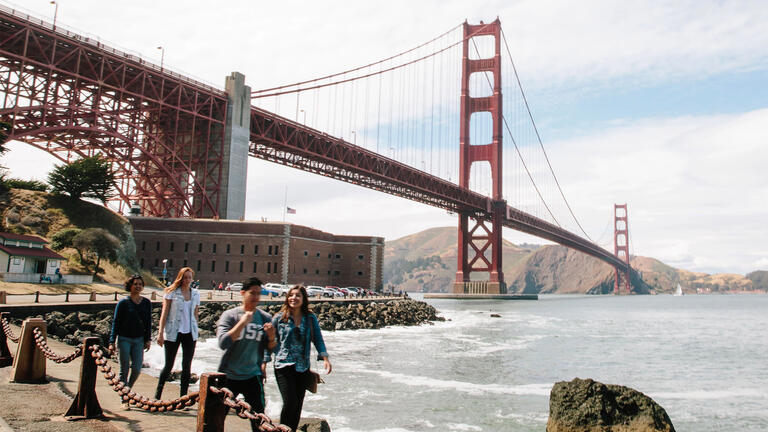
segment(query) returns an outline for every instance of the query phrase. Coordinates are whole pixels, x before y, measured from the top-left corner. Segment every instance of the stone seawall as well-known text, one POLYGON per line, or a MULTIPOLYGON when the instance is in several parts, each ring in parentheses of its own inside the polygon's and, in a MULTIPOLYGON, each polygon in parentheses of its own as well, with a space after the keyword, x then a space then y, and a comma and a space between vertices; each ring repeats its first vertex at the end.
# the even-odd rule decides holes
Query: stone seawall
MULTIPOLYGON (((346 302, 331 302, 315 303, 311 305, 313 310, 318 316, 322 330, 326 331, 381 328, 392 325, 417 325, 445 320, 438 316, 435 308, 423 302, 407 299, 346 302)), ((30 306, 24 310, 31 313, 28 316, 39 316, 46 320, 48 327, 48 334, 71 345, 78 345, 84 337, 96 336, 101 337, 104 342, 108 341, 114 310, 114 304, 102 304, 102 310, 94 312, 95 304, 91 304, 89 312, 72 312, 66 313, 53 309, 53 305, 40 306, 37 310, 30 306)), ((205 338, 215 336, 215 325, 222 312, 239 304, 235 302, 209 302, 201 304, 199 324, 200 337, 205 338)), ((156 333, 161 307, 157 304, 153 304, 153 334, 156 333)), ((276 302, 259 307, 273 315, 279 311, 281 304, 276 302)), ((15 313, 12 320, 19 325, 23 318, 15 313)))

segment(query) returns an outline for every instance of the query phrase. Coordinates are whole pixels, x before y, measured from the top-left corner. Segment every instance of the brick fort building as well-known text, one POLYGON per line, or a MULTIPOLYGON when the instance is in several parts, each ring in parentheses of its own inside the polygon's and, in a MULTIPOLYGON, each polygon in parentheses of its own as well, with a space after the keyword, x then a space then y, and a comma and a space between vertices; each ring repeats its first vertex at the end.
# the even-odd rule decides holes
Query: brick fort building
POLYGON ((336 235, 303 226, 278 222, 258 222, 225 220, 128 217, 133 227, 137 253, 141 267, 162 278, 163 260, 167 259, 167 279, 173 280, 180 267, 191 267, 195 272, 195 279, 200 281, 201 288, 208 289, 214 284, 240 281, 254 275, 265 282, 313 285, 353 286, 380 291, 384 242, 382 237, 336 235))

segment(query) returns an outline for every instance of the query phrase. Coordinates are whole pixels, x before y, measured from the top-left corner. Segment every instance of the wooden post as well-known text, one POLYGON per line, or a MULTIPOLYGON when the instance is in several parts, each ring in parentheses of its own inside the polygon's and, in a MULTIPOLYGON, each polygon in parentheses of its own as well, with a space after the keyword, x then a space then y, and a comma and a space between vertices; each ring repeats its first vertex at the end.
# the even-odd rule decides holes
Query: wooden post
MULTIPOLYGON (((0 330, 0 367, 5 367, 13 365, 13 359, 7 344, 7 338, 5 333, 1 327, 0 330)), ((4 317, 8 313, 0 312, 0 323, 4 317)))
POLYGON ((209 391, 210 386, 221 388, 225 385, 226 375, 221 373, 207 373, 202 374, 200 379, 197 424, 196 432, 223 432, 226 416, 229 408, 223 404, 223 396, 209 391))
POLYGON ((6 304, 7 302, 7 293, 4 291, 0 291, 0 304, 6 304))
POLYGON ((88 337, 83 340, 83 351, 80 376, 78 387, 78 392, 74 399, 72 404, 64 416, 68 420, 76 420, 98 418, 103 417, 103 412, 98 400, 95 390, 98 368, 94 358, 91 355, 91 346, 101 344, 101 339, 98 337, 88 337))
POLYGON ((96 296, 95 292, 91 292, 89 296, 89 301, 94 301, 96 300, 96 296))
POLYGON ((212 293, 210 290, 207 295, 207 299, 210 300, 212 300, 212 293))
POLYGON ((151 295, 151 299, 152 301, 156 300, 156 291, 152 291, 151 295))
POLYGON ((10 381, 24 383, 46 383, 46 360, 42 352, 37 348, 33 331, 34 328, 39 328, 44 336, 47 336, 46 324, 44 320, 40 318, 27 318, 22 325, 21 332, 16 354, 13 360, 13 365, 10 377, 10 381))

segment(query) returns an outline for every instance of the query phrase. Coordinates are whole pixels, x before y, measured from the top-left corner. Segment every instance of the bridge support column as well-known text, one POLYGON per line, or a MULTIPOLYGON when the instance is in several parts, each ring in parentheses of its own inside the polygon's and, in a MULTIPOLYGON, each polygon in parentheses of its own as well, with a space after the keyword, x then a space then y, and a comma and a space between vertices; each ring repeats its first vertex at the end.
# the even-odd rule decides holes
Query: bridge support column
POLYGON ((631 271, 630 262, 628 240, 628 213, 626 204, 619 205, 615 203, 614 208, 614 239, 615 253, 617 257, 626 263, 626 268, 615 268, 615 275, 614 294, 621 294, 622 288, 627 294, 631 294, 631 288, 630 273, 631 271))
POLYGON ((458 242, 458 263, 453 292, 457 294, 507 294, 502 268, 502 224, 507 207, 502 194, 502 99, 500 43, 501 37, 501 25, 498 19, 488 24, 470 25, 464 22, 464 32, 460 113, 460 169, 459 186, 469 189, 472 164, 476 162, 488 162, 491 168, 492 196, 488 201, 486 214, 474 215, 463 213, 459 215, 458 242), (487 112, 491 115, 493 123, 493 134, 491 143, 470 143, 470 128, 472 113, 487 112), (468 89, 471 75, 476 73, 490 73, 493 77, 493 95, 485 97, 472 97, 468 89), (492 36, 495 41, 495 55, 489 58, 470 59, 470 47, 473 38, 478 36, 492 36), (488 272, 488 281, 480 284, 470 281, 472 272, 488 272), (470 229, 469 218, 473 219, 473 225, 470 229))
POLYGON ((234 71, 226 80, 225 87, 228 97, 227 111, 224 135, 221 188, 221 195, 219 203, 219 217, 224 219, 239 220, 244 219, 245 207, 247 164, 249 149, 251 88, 245 85, 245 75, 234 71))

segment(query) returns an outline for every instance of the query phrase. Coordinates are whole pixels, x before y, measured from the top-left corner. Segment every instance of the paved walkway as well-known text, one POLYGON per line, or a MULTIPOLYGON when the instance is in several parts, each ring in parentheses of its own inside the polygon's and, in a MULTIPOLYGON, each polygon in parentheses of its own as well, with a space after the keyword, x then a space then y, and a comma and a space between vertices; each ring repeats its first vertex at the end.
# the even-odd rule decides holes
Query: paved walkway
MULTIPOLYGON (((62 418, 77 391, 81 361, 80 357, 69 364, 57 364, 51 361, 46 362, 46 373, 50 383, 45 385, 9 383, 11 367, 0 368, 0 432, 5 432, 5 423, 19 430, 105 431, 155 431, 162 432, 196 430, 197 405, 193 406, 189 411, 178 411, 167 413, 152 413, 133 408, 129 411, 123 411, 119 397, 107 383, 102 374, 98 372, 96 390, 99 402, 104 412, 105 418, 101 421, 95 420, 67 422, 62 418), (49 410, 57 397, 64 400, 58 402, 58 416, 55 409, 47 415, 44 408, 49 410), (41 401, 45 406, 32 408, 41 401)), ((153 397, 158 379, 142 373, 133 389, 137 393, 149 397, 153 397)), ((247 420, 241 419, 230 412, 226 422, 226 431, 250 431, 250 426, 247 420)), ((53 351, 62 356, 73 352, 73 347, 49 338, 48 344, 53 351)), ((164 398, 171 399, 178 396, 179 389, 177 385, 166 384, 164 391, 164 398)), ((16 344, 9 341, 9 348, 14 357, 16 353, 16 344)), ((11 326, 14 334, 20 334, 20 327, 11 326)), ((119 372, 119 366, 112 362, 115 372, 119 372)))

